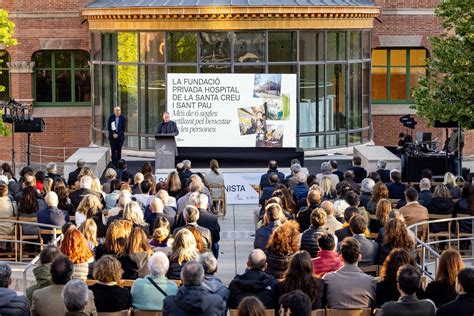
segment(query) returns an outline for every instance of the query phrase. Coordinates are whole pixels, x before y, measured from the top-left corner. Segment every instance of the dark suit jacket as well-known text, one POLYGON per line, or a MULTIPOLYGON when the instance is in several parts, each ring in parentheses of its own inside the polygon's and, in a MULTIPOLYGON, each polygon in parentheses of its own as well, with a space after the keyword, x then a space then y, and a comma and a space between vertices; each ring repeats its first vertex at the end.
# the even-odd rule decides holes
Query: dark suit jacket
POLYGON ((392 199, 403 199, 404 197, 404 192, 406 188, 406 185, 402 183, 395 183, 391 182, 387 184, 386 184, 389 194, 389 198, 392 199))
POLYGON ((381 182, 386 183, 390 182, 390 170, 384 169, 380 169, 376 171, 379 174, 381 182))
POLYGON ((267 173, 262 175, 260 181, 260 188, 263 189, 266 187, 271 186, 269 179, 270 174, 275 173, 277 173, 280 183, 283 183, 285 178, 284 174, 278 171, 278 169, 271 169, 273 170, 268 170, 267 173))
POLYGON ((156 130, 156 134, 169 134, 177 136, 179 133, 179 131, 175 122, 174 121, 170 121, 167 123, 162 122, 158 124, 156 130), (163 133, 162 131, 163 128, 163 133))
POLYGON ((116 126, 116 131, 112 130, 112 122, 115 122, 115 115, 113 114, 109 116, 107 125, 109 134, 108 136, 109 140, 114 140, 113 135, 115 133, 119 134, 118 140, 122 141, 123 143, 124 139, 124 135, 126 127, 126 121, 124 116, 122 115, 119 116, 119 122, 117 128, 116 126))
MULTIPOLYGON (((68 213, 55 207, 48 207, 48 208, 37 211, 37 222, 42 224, 55 225, 61 227, 66 223, 70 221, 68 213)), ((44 243, 48 243, 51 239, 52 235, 43 235, 44 243)), ((51 229, 48 227, 42 227, 45 229, 51 229)))
POLYGON ((77 168, 77 169, 70 173, 69 172, 67 183, 68 186, 73 186, 77 180, 78 176, 80 173, 82 169, 83 168, 77 168))
POLYGON ((354 166, 347 169, 349 170, 353 170, 355 176, 354 181, 357 183, 361 183, 363 179, 367 177, 367 171, 362 167, 358 166, 354 166))
POLYGON ((414 295, 401 297, 398 301, 394 302, 389 302, 385 303, 382 307, 382 315, 387 316, 397 316, 404 315, 417 316, 415 315, 424 316, 428 316, 435 315, 436 309, 434 303, 430 301, 426 300, 418 300, 415 294, 414 295))
POLYGON ((266 200, 270 199, 272 196, 276 186, 274 185, 269 185, 263 189, 261 196, 259 200, 259 203, 262 207, 263 210, 266 200))
POLYGON ((460 294, 455 300, 442 306, 438 310, 436 316, 451 316, 453 315, 458 316, 472 316, 474 313, 474 294, 460 294))
POLYGON ((359 241, 360 245, 360 253, 363 259, 359 262, 359 266, 366 266, 373 265, 378 251, 378 244, 368 239, 364 236, 360 235, 354 235, 353 237, 359 241))

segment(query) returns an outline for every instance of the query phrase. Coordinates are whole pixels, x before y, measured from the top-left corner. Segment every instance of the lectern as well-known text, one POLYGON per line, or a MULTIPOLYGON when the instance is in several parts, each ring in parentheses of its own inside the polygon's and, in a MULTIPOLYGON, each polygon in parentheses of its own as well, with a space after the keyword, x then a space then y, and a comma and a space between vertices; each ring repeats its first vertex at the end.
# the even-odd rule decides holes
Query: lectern
POLYGON ((155 134, 155 169, 175 169, 175 158, 177 155, 177 149, 176 144, 175 135, 171 134, 155 134))

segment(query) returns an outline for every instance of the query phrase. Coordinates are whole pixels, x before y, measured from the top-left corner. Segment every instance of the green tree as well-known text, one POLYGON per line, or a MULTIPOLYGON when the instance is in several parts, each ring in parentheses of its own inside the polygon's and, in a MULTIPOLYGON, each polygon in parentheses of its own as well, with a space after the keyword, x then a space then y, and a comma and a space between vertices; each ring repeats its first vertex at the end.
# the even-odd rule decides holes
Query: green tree
POLYGON ((443 33, 438 36, 431 37, 432 52, 427 61, 428 76, 421 80, 419 87, 415 89, 415 103, 413 107, 421 117, 426 118, 431 125, 435 119, 443 122, 454 121, 459 122, 463 128, 474 129, 474 50, 474 29, 472 0, 442 0, 435 13, 442 21, 443 33))
MULTIPOLYGON (((13 37, 14 29, 15 25, 8 17, 8 12, 4 10, 0 9, 0 45, 5 47, 9 46, 16 45, 17 41, 13 37)), ((0 134, 6 136, 7 134, 7 129, 3 121, 4 120, 0 120, 0 134)), ((4 86, 0 85, 0 92, 6 90, 4 86)), ((0 64, 3 64, 2 55, 0 52, 0 64)))

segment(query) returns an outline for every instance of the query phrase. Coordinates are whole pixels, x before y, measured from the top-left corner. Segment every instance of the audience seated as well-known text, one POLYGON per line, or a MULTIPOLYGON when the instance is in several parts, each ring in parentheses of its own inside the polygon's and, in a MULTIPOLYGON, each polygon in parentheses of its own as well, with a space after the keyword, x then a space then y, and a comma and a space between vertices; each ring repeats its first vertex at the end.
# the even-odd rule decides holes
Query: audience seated
POLYGON ((372 190, 372 194, 371 198, 367 203, 366 207, 365 207, 368 212, 375 215, 377 204, 381 199, 388 199, 389 195, 387 187, 384 183, 379 182, 375 184, 372 190))
POLYGON ((194 174, 191 170, 191 168, 192 168, 191 161, 186 159, 182 161, 182 171, 178 173, 181 181, 181 183, 185 184, 190 177, 194 174))
MULTIPOLYGON (((141 188, 141 184, 144 180, 144 176, 141 172, 137 172, 134 177, 133 181, 132 190, 132 195, 136 196, 135 197, 140 195, 142 192, 141 188)), ((136 199, 139 200, 137 199, 142 198, 140 197, 136 199)))
MULTIPOLYGON (((115 256, 124 250, 130 233, 125 225, 127 221, 122 221, 118 220, 111 223, 107 230, 105 239, 104 243, 97 246, 95 252, 95 259, 98 260, 104 255, 106 254, 115 256)), ((131 226, 131 223, 127 223, 131 226)))
POLYGON ((408 188, 405 192, 405 197, 407 204, 398 210, 404 216, 405 220, 407 226, 428 220, 429 218, 428 212, 427 208, 419 204, 418 199, 418 192, 413 188, 408 188))
POLYGON ((212 294, 215 294, 222 298, 225 304, 225 309, 227 309, 227 302, 229 298, 230 293, 229 289, 225 286, 219 278, 214 275, 217 271, 218 267, 218 263, 217 260, 212 253, 206 252, 199 257, 199 263, 203 266, 204 270, 204 279, 202 285, 205 288, 212 294))
POLYGON ((174 239, 172 235, 171 227, 167 219, 162 217, 155 221, 154 232, 153 230, 152 238, 150 241, 150 247, 154 252, 159 251, 163 252, 168 255, 172 254, 171 253, 172 246, 174 239))
MULTIPOLYGON (((380 308, 384 303, 398 300, 400 296, 397 286, 397 272, 400 267, 407 264, 415 266, 415 261, 413 257, 409 252, 402 248, 393 248, 383 263, 379 276, 380 281, 377 283, 376 294, 376 300, 375 307, 380 308)), ((422 289, 420 288, 417 293, 423 293, 422 289)))
POLYGON ((369 178, 366 178, 362 180, 361 185, 361 194, 359 198, 360 200, 360 206, 366 208, 367 205, 372 196, 372 191, 375 184, 374 180, 373 180, 369 178))
POLYGON ((66 183, 66 182, 62 176, 57 173, 57 164, 53 162, 49 162, 46 166, 46 169, 47 173, 46 177, 52 179, 54 182, 56 179, 60 179, 65 185, 66 183))
POLYGON ((11 316, 16 315, 29 316, 29 306, 28 301, 26 297, 22 295, 18 295, 14 290, 8 288, 11 284, 12 281, 11 278, 12 271, 9 265, 5 263, 0 263, 0 315, 11 316))
POLYGON ((361 165, 362 162, 361 157, 357 156, 354 156, 352 160, 352 167, 348 168, 348 170, 352 170, 354 173, 354 181, 357 183, 361 183, 363 179, 367 177, 367 170, 364 169, 361 165))
MULTIPOLYGON (((293 217, 297 212, 298 211, 297 207, 298 207, 294 200, 292 195, 288 189, 284 184, 277 184, 276 188, 272 195, 272 198, 277 197, 281 199, 281 202, 282 210, 285 216, 289 219, 293 219, 293 217)), ((307 193, 304 198, 300 199, 300 201, 305 200, 306 200, 307 197, 307 193)), ((267 200, 267 204, 269 200, 267 200)))
POLYGON ((177 294, 168 296, 164 299, 163 306, 163 316, 170 315, 176 316, 183 315, 207 315, 211 316, 216 315, 224 315, 226 310, 225 303, 219 295, 210 293, 202 284, 204 279, 204 270, 202 266, 194 260, 185 264, 181 272, 182 285, 178 290, 177 294))
POLYGON ((66 316, 86 316, 91 315, 85 312, 89 298, 89 292, 87 286, 83 281, 79 280, 70 280, 64 287, 62 293, 62 300, 67 311, 63 314, 66 316))
POLYGON ((327 221, 325 227, 328 233, 334 234, 336 230, 338 230, 342 228, 342 223, 337 220, 334 215, 335 213, 334 204, 330 201, 323 201, 320 206, 320 208, 324 210, 326 212, 327 216, 327 221))
MULTIPOLYGON (((39 210, 37 214, 37 219, 38 223, 50 225, 55 225, 61 227, 66 223, 70 221, 68 213, 65 211, 57 208, 58 204, 58 195, 54 192, 48 192, 45 198, 46 203, 48 207, 44 209, 39 210)), ((43 235, 43 242, 48 243, 51 239, 53 235, 43 235)), ((50 228, 44 228, 47 229, 52 229, 50 228)))
POLYGON ((306 199, 307 195, 308 195, 307 176, 303 171, 301 171, 295 175, 295 177, 297 184, 292 188, 294 196, 296 201, 300 201, 302 199, 306 199))
POLYGON ((169 267, 169 261, 166 255, 161 252, 155 252, 150 258, 148 262, 148 266, 151 273, 144 278, 140 278, 135 281, 131 289, 132 303, 132 307, 135 309, 149 311, 158 311, 163 309, 163 302, 164 298, 170 295, 174 295, 177 293, 178 289, 175 282, 167 279, 166 277, 169 267))
POLYGON ((343 172, 339 171, 338 168, 338 164, 336 160, 330 160, 331 169, 332 173, 333 174, 337 175, 339 179, 339 182, 343 181, 344 176, 343 172))
POLYGON ((281 219, 283 215, 281 206, 275 203, 271 203, 266 206, 265 211, 264 223, 261 227, 256 230, 255 235, 254 244, 254 248, 263 250, 267 247, 269 239, 272 233, 277 227, 281 225, 281 219))
POLYGON ((125 205, 129 204, 132 200, 132 196, 130 191, 124 189, 119 191, 119 194, 117 202, 115 206, 108 210, 108 219, 110 222, 110 218, 115 218, 113 217, 119 218, 123 216, 123 212, 125 207, 125 205))
POLYGON ((274 308, 274 293, 275 281, 274 277, 266 273, 265 271, 267 267, 266 256, 263 251, 259 249, 254 249, 249 255, 247 263, 247 268, 244 273, 240 275, 236 275, 229 285, 230 294, 228 302, 228 307, 231 309, 236 309, 244 298, 249 297, 257 297, 264 305, 268 309, 274 308))
POLYGON ((33 293, 37 290, 48 286, 53 284, 51 280, 51 276, 50 271, 51 263, 61 254, 60 249, 56 246, 51 244, 46 246, 41 250, 40 255, 40 265, 33 269, 33 273, 35 277, 36 283, 26 289, 25 293, 29 301, 31 302, 33 293))
POLYGON ((299 162, 294 162, 293 159, 291 164, 290 162, 290 175, 286 176, 284 180, 284 184, 289 188, 293 188, 297 183, 295 176, 302 170, 301 165, 299 162))
POLYGON ((169 270, 167 275, 169 279, 175 280, 179 280, 182 268, 184 264, 190 261, 199 259, 199 250, 198 250, 195 237, 191 231, 185 228, 181 228, 176 234, 172 247, 172 251, 169 257, 169 270))
MULTIPOLYGON (((469 214, 474 217, 474 185, 470 182, 466 182, 463 188, 461 198, 455 205, 455 210, 456 214, 469 214)), ((460 227, 460 231, 466 233, 472 233, 472 220, 463 220, 459 222, 460 227)))
POLYGON ((299 290, 295 290, 280 297, 279 304, 279 309, 280 315, 286 315, 311 316, 311 301, 310 297, 306 294, 299 290))
POLYGON ((340 182, 339 177, 338 175, 333 173, 332 170, 330 162, 322 162, 321 165, 321 173, 316 174, 316 181, 320 184, 321 184, 323 177, 327 177, 331 180, 331 184, 334 189, 339 182, 340 182))
POLYGON ((327 216, 325 211, 321 208, 317 208, 312 211, 311 218, 311 226, 301 234, 301 241, 300 250, 307 250, 311 257, 312 258, 318 257, 317 256, 319 249, 317 244, 317 240, 318 236, 326 232, 325 226, 327 222, 327 216))
POLYGON ((198 175, 194 174, 189 178, 189 184, 185 185, 185 186, 189 191, 182 196, 177 200, 177 214, 180 215, 184 209, 188 204, 190 195, 194 192, 203 193, 208 197, 208 205, 211 205, 212 198, 211 198, 209 190, 205 187, 203 181, 198 175))
POLYGON ((265 316, 265 307, 259 299, 255 297, 251 296, 247 297, 245 297, 240 303, 237 310, 237 316, 265 316))
POLYGON ((349 206, 344 212, 344 221, 343 228, 340 229, 335 232, 336 237, 339 241, 343 241, 346 237, 350 237, 354 235, 350 229, 349 224, 351 217, 355 215, 359 215, 360 213, 358 208, 349 206))
POLYGON ((397 287, 400 293, 400 297, 398 301, 394 302, 388 302, 382 305, 382 314, 386 316, 420 315, 424 315, 428 316, 435 315, 436 308, 433 302, 429 300, 419 300, 416 295, 416 291, 419 289, 421 281, 421 276, 417 269, 413 265, 405 264, 400 267, 397 272, 397 287))
POLYGON ((148 266, 148 262, 149 258, 153 253, 149 245, 146 233, 139 227, 134 227, 132 230, 125 247, 117 256, 117 258, 120 262, 122 270, 123 270, 122 279, 129 279, 133 280, 144 277, 150 273, 148 266))
POLYGON ((321 196, 319 191, 315 190, 311 190, 308 192, 307 201, 307 207, 300 210, 296 215, 296 221, 298 222, 301 233, 302 232, 309 228, 311 221, 310 221, 313 210, 319 207, 321 200, 321 196))
POLYGON ((168 174, 166 186, 168 189, 168 194, 172 197, 179 199, 181 196, 182 189, 184 185, 181 181, 177 171, 173 171, 168 174))
POLYGON ((323 200, 333 200, 337 198, 337 193, 334 186, 332 184, 330 177, 326 176, 323 176, 321 180, 320 185, 322 197, 323 200))
POLYGON ((437 266, 435 281, 429 283, 424 293, 423 297, 432 300, 438 308, 447 303, 456 299, 457 294, 455 289, 456 277, 459 271, 465 267, 461 256, 456 250, 447 250, 442 253, 437 266))
POLYGON ((369 230, 374 233, 378 233, 384 226, 390 213, 392 210, 392 205, 389 199, 380 199, 377 204, 376 212, 375 213, 376 219, 371 219, 370 223, 369 230))
POLYGON ((266 201, 272 197, 273 193, 276 189, 277 184, 280 182, 278 175, 275 173, 273 173, 268 175, 268 179, 269 183, 262 190, 262 192, 260 196, 259 203, 262 207, 266 204, 266 201))
POLYGON ((153 194, 149 194, 152 193, 153 187, 153 183, 149 180, 144 180, 140 182, 140 192, 132 194, 136 201, 146 206, 148 206, 150 202, 153 197, 153 194))
POLYGON ((378 160, 380 161, 377 161, 376 166, 377 170, 376 171, 379 175, 380 176, 380 180, 382 183, 386 183, 390 182, 390 171, 386 169, 386 161, 382 160, 378 160))
MULTIPOLYGON (((455 204, 452 200, 450 191, 446 185, 441 184, 436 186, 430 202, 427 207, 429 214, 446 215, 452 215, 454 211, 455 204)), ((448 223, 435 223, 430 225, 430 232, 435 233, 448 230, 448 223)))
POLYGON ((350 206, 345 200, 344 198, 347 193, 352 191, 352 189, 351 185, 345 182, 341 182, 336 186, 337 197, 334 201, 335 216, 339 221, 343 221, 344 217, 344 212, 346 208, 350 206))
MULTIPOLYGON (((117 183, 121 183, 120 182, 117 178, 117 174, 114 168, 107 168, 104 175, 105 179, 102 180, 105 180, 100 182, 103 182, 102 187, 105 194, 106 192, 106 197, 116 189, 117 185, 117 183), (115 179, 115 185, 112 185, 112 184, 115 179)), ((107 204, 107 198, 106 200, 106 205, 108 208, 109 204, 108 202, 107 204)), ((77 177, 76 179, 75 183, 77 181, 77 177)), ((69 185, 69 181, 68 179, 68 183, 69 185)))
MULTIPOLYGON (((59 256, 51 263, 51 277, 53 285, 40 289, 36 290, 33 294, 31 305, 31 315, 36 316, 36 315, 41 316, 45 315, 52 316, 63 316, 66 311, 66 307, 63 301, 62 292, 65 285, 67 283, 71 280, 74 272, 74 265, 66 256, 59 256)), ((96 314, 96 307, 94 301, 94 294, 88 289, 88 296, 86 305, 83 311, 89 314, 96 314)), ((78 280, 78 282, 83 282, 78 280)))
POLYGON ((339 187, 343 186, 345 184, 349 185, 351 187, 352 191, 357 192, 355 193, 360 194, 361 188, 359 183, 355 182, 355 178, 354 171, 352 170, 346 170, 344 174, 344 180, 338 183, 338 185, 336 185, 336 190, 339 191, 340 191, 339 187))
POLYGON ((383 183, 380 179, 380 175, 376 171, 372 171, 368 173, 367 178, 368 178, 374 181, 374 183, 383 183))
POLYGON ((459 199, 461 195, 461 188, 457 185, 456 180, 456 176, 454 175, 450 172, 446 172, 444 176, 444 179, 443 184, 447 187, 450 192, 450 196, 454 199, 459 199))
POLYGON ((427 207, 431 201, 433 193, 431 191, 431 181, 427 178, 422 178, 419 185, 420 189, 419 198, 419 203, 424 206, 427 207))
POLYGON ((278 171, 278 165, 276 161, 274 160, 270 160, 268 164, 268 169, 267 173, 262 175, 260 179, 260 183, 259 186, 262 191, 265 188, 272 185, 270 179, 271 174, 276 174, 278 178, 278 182, 283 183, 285 178, 284 174, 278 171))
POLYGON ((361 258, 359 261, 359 267, 368 266, 374 264, 378 249, 378 244, 366 238, 364 234, 367 229, 367 225, 365 219, 360 215, 355 215, 350 218, 349 224, 349 228, 353 234, 353 238, 359 241, 360 247, 360 252, 361 258))
POLYGON ((105 203, 104 199, 102 195, 98 193, 93 191, 92 188, 93 179, 90 175, 85 175, 80 177, 80 188, 76 190, 71 192, 69 195, 71 202, 74 206, 75 210, 76 209, 78 208, 79 204, 85 195, 89 194, 93 194, 97 196, 100 200, 103 205, 105 205, 105 203))
POLYGON ((283 279, 278 284, 275 289, 275 299, 279 298, 280 296, 296 290, 300 290, 310 298, 311 309, 314 310, 319 309, 323 307, 322 302, 324 291, 324 283, 320 278, 313 276, 313 268, 310 255, 307 251, 303 250, 295 253, 292 258, 283 279))
POLYGON ((323 278, 327 288, 327 305, 329 308, 342 309, 358 309, 370 307, 375 300, 375 296, 376 284, 373 277, 363 273, 357 265, 361 258, 360 253, 360 244, 356 239, 349 237, 342 241, 341 248, 341 253, 344 264, 339 270, 325 274, 323 278))
POLYGON ((391 182, 387 183, 387 187, 390 199, 403 199, 405 190, 406 190, 406 185, 401 182, 401 172, 395 169, 390 171, 390 176, 391 182))
POLYGON ((401 248, 406 250, 414 255, 415 245, 414 236, 410 236, 409 231, 408 231, 402 218, 396 217, 395 218, 391 218, 386 221, 384 228, 379 231, 379 234, 376 240, 379 246, 375 263, 379 265, 383 263, 388 255, 392 249, 397 248, 401 248))
POLYGON ((326 233, 320 235, 317 240, 318 245, 320 249, 318 253, 318 257, 312 259, 313 269, 314 274, 320 277, 322 277, 327 273, 336 271, 341 268, 343 264, 338 253, 335 251, 336 247, 336 243, 334 234, 326 233))
POLYGON ((195 237, 197 249, 202 253, 206 251, 211 251, 212 245, 212 237, 211 233, 209 229, 202 226, 198 225, 197 221, 198 221, 200 214, 198 208, 192 205, 186 206, 181 215, 184 219, 185 225, 182 227, 175 228, 174 235, 180 230, 184 228, 188 229, 193 235, 195 237))
POLYGON ((97 197, 97 196, 91 194, 87 194, 80 203, 78 208, 75 214, 75 222, 78 227, 82 225, 82 223, 88 219, 92 219, 97 226, 97 237, 101 238, 105 237, 106 231, 106 227, 103 222, 102 205, 97 197))
MULTIPOLYGON (((9 197, 8 186, 6 182, 0 180, 0 219, 3 218, 16 217, 17 213, 16 212, 16 207, 14 208, 13 204, 9 197)), ((15 229, 15 223, 0 223, 0 235, 6 236, 9 235, 13 236, 15 229)), ((0 248, 5 248, 6 245, 5 242, 0 242, 0 248)))
POLYGON ((298 224, 294 221, 287 221, 287 222, 276 228, 273 232, 269 239, 268 245, 265 251, 268 266, 267 267, 266 272, 278 279, 281 279, 284 275, 288 267, 289 261, 294 253, 299 250, 300 242, 300 234, 298 228, 298 224))
POLYGON ((458 316, 471 316, 474 311, 474 268, 465 268, 460 270, 457 275, 455 288, 458 295, 455 300, 454 300, 449 303, 445 304, 439 308, 436 315, 439 316, 449 316, 453 315, 458 316))
POLYGON ((80 279, 84 281, 88 278, 90 267, 94 261, 94 255, 88 245, 87 241, 79 230, 74 228, 71 228, 64 234, 60 249, 62 253, 69 258, 74 265, 74 272, 72 278, 75 279, 80 279))
POLYGON ((148 205, 145 210, 144 217, 145 222, 149 225, 150 230, 149 232, 152 237, 155 227, 155 223, 159 222, 163 217, 169 224, 172 231, 175 226, 175 214, 169 214, 169 212, 165 212, 164 202, 159 198, 153 197, 148 205))

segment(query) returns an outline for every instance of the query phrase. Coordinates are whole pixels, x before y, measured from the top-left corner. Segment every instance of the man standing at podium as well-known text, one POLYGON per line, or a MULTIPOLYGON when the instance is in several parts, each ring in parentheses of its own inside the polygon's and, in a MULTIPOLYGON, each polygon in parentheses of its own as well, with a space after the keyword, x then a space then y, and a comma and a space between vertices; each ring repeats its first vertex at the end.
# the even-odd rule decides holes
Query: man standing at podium
POLYGON ((162 117, 163 121, 159 123, 156 130, 156 134, 165 134, 177 136, 179 133, 179 131, 175 122, 170 120, 170 116, 169 112, 164 112, 162 117))
POLYGON ((121 113, 121 109, 118 105, 114 109, 114 113, 109 117, 107 127, 108 125, 108 130, 109 134, 108 136, 111 148, 112 154, 112 162, 114 166, 117 166, 117 162, 121 159, 121 153, 122 147, 124 140, 125 127, 126 123, 125 118, 121 113))

